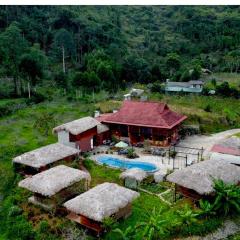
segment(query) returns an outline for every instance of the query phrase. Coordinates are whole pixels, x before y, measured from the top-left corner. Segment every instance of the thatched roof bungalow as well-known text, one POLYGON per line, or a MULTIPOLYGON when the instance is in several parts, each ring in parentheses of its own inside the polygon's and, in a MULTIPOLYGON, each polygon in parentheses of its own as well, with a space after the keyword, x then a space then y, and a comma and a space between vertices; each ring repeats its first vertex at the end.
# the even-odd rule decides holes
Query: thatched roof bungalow
POLYGON ((56 165, 62 164, 63 161, 69 161, 73 159, 79 154, 79 150, 59 143, 54 143, 34 150, 23 154, 14 158, 13 161, 14 166, 16 170, 17 171, 24 174, 34 174, 40 172, 49 168, 56 165))
POLYGON ((85 117, 66 123, 56 127, 53 129, 53 133, 59 134, 58 135, 58 142, 76 148, 80 149, 81 152, 84 152, 89 151, 93 149, 93 145, 96 144, 101 144, 96 141, 96 139, 94 144, 94 139, 98 136, 103 135, 103 136, 100 140, 104 140, 105 135, 104 134, 109 130, 107 126, 100 123, 99 121, 92 117, 85 117))
POLYGON ((40 205, 46 208, 55 208, 60 204, 74 196, 87 190, 90 182, 91 178, 89 174, 83 171, 65 166, 63 165, 59 165, 43 172, 37 174, 31 177, 29 177, 19 182, 18 186, 28 190, 34 193, 34 196, 29 199, 34 204, 40 205))
POLYGON ((120 178, 124 180, 124 185, 129 188, 137 189, 137 188, 142 181, 147 177, 147 175, 146 171, 143 170, 138 168, 130 168, 120 174, 120 178))
POLYGON ((180 170, 178 170, 167 176, 167 180, 176 184, 177 186, 177 190, 183 195, 191 198, 197 200, 205 196, 205 197, 214 195, 214 188, 213 179, 219 179, 226 183, 238 184, 240 181, 240 167, 237 167, 231 163, 213 160, 207 160, 202 162, 201 162, 180 170))
POLYGON ((81 224, 99 233, 100 233, 102 229, 102 222, 108 217, 113 217, 116 219, 129 216, 131 213, 131 204, 133 200, 139 196, 139 193, 126 188, 120 186, 114 183, 108 183, 106 182, 95 187, 71 200, 67 201, 64 205, 70 213, 69 212, 68 218, 81 224))

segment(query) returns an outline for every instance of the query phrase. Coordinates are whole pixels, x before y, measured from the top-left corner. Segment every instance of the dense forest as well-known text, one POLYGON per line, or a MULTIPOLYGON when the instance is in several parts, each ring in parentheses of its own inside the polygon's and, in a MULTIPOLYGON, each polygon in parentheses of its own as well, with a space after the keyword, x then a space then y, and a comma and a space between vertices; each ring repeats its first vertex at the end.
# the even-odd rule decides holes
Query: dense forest
POLYGON ((113 92, 119 88, 133 82, 148 83, 157 81, 162 82, 168 79, 179 81, 186 81, 190 79, 198 79, 202 68, 220 72, 240 72, 240 7, 236 6, 113 6, 0 6, 0 71, 1 81, 0 94, 1 98, 16 96, 22 96, 27 93, 27 88, 34 89, 37 84, 48 84, 55 88, 63 88, 68 90, 81 88, 87 91, 96 91, 103 89, 113 92), (11 88, 5 87, 10 84, 11 88))

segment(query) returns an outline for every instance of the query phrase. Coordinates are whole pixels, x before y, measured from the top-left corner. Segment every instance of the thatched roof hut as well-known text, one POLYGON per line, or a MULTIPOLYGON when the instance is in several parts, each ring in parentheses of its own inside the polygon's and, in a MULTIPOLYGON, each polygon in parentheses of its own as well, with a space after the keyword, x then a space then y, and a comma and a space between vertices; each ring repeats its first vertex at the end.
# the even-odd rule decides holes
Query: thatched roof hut
POLYGON ((129 168, 131 169, 127 169, 127 170, 120 174, 120 178, 124 180, 124 185, 129 188, 136 189, 138 189, 137 188, 143 180, 144 179, 147 177, 147 173, 141 169, 137 168, 129 168))
POLYGON ((128 205, 136 198, 139 196, 139 193, 126 188, 120 186, 114 183, 106 183, 101 184, 78 196, 71 200, 67 201, 64 205, 68 210, 76 214, 82 215, 88 218, 98 222, 102 222, 106 218, 111 216, 115 214, 128 205))
POLYGON ((209 195, 214 193, 213 179, 220 179, 227 183, 238 184, 240 181, 240 167, 237 167, 234 165, 226 162, 213 160, 207 160, 190 166, 180 170, 178 170, 167 176, 167 180, 187 189, 193 190, 200 195, 209 195))
POLYGON ((124 179, 128 178, 133 179, 139 182, 140 182, 147 177, 146 171, 143 170, 138 168, 132 168, 128 169, 120 174, 120 178, 123 179, 124 179))
POLYGON ((37 174, 31 177, 29 177, 19 182, 19 186, 28 190, 34 193, 36 193, 46 197, 50 197, 61 191, 61 190, 66 188, 84 179, 90 181, 90 175, 87 173, 83 171, 62 165, 59 165, 43 172, 37 174))
POLYGON ((66 158, 72 156, 79 154, 79 150, 59 143, 54 143, 34 150, 23 154, 14 158, 12 163, 16 163, 28 166, 33 168, 38 169, 47 165, 66 158))
POLYGON ((84 117, 77 120, 75 120, 71 122, 66 123, 56 127, 53 129, 53 133, 56 133, 60 131, 66 131, 74 135, 77 135, 82 133, 97 126, 97 125, 101 123, 94 118, 92 117, 84 117))

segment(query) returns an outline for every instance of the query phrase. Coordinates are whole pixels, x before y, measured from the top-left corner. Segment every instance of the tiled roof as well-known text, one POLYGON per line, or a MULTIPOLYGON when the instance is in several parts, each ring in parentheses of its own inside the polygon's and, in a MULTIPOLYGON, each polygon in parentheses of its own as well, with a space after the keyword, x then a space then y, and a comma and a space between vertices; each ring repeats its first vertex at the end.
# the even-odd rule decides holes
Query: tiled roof
POLYGON ((156 102, 150 102, 128 101, 124 101, 124 102, 121 108, 118 112, 106 115, 98 120, 104 123, 112 123, 132 125, 141 126, 161 128, 165 128, 170 129, 180 123, 188 117, 182 115, 170 110, 168 106, 164 103, 156 102))

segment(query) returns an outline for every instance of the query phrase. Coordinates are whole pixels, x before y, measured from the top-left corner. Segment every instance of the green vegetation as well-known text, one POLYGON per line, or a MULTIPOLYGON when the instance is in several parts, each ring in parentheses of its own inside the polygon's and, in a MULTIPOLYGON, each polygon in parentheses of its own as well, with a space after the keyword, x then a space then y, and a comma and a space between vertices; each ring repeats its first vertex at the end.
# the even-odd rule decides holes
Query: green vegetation
MULTIPOLYGON (((240 127, 240 106, 238 101, 240 88, 239 61, 240 26, 239 7, 233 6, 131 6, 127 7, 107 6, 0 6, 0 183, 0 239, 19 240, 31 239, 42 240, 59 239, 68 237, 72 239, 91 239, 83 230, 61 216, 54 216, 26 203, 29 193, 18 188, 17 184, 22 177, 14 173, 11 162, 12 158, 23 153, 56 141, 56 137, 50 133, 53 126, 85 116, 90 115, 96 110, 106 113, 120 107, 123 94, 128 92, 131 86, 145 89, 149 99, 166 102, 174 110, 188 116, 186 124, 200 126, 200 131, 207 134, 240 127), (202 96, 186 95, 181 93, 177 95, 163 95, 163 83, 167 79, 179 81, 185 81, 202 78, 207 82, 202 96), (216 96, 209 96, 209 89, 216 89, 216 96), (210 70, 212 74, 203 73, 204 68, 210 70)), ((221 225, 227 213, 236 211, 235 194, 239 192, 231 186, 219 186, 218 198, 215 203, 200 202, 201 211, 182 198, 170 208, 156 196, 144 193, 133 203, 133 214, 127 219, 114 224, 109 221, 108 225, 114 225, 103 239, 159 238, 168 239, 176 236, 203 235, 214 230, 221 225), (225 209, 219 218, 214 215, 220 209, 225 209)), ((97 165, 88 159, 83 162, 92 177, 91 187, 106 181, 122 184, 119 175, 120 171, 97 165)), ((165 184, 147 184, 142 187, 155 194, 165 191, 165 184)), ((165 197, 171 199, 170 191, 165 197)), ((75 167, 79 164, 74 162, 75 167)))
MULTIPOLYGON (((8 86, 7 90, 1 89, 0 93, 3 97, 22 96, 28 96, 30 86, 30 92, 38 91, 40 85, 50 85, 55 88, 62 88, 66 92, 75 94, 76 88, 84 92, 97 92, 104 89, 114 93, 119 89, 127 86, 132 83, 155 83, 152 88, 159 89, 158 83, 164 82, 168 78, 179 81, 186 81, 201 78, 202 69, 206 71, 231 73, 234 79, 234 74, 239 73, 240 66, 239 57, 239 32, 240 20, 238 16, 239 7, 231 6, 133 6, 126 7, 119 6, 1 6, 0 11, 1 22, 0 47, 1 59, 0 75, 4 84, 8 86)), ((215 75, 217 84, 225 79, 224 75, 215 75)), ((239 88, 239 83, 236 77, 232 86, 239 88)), ((239 93, 235 96, 239 97, 239 93)))

